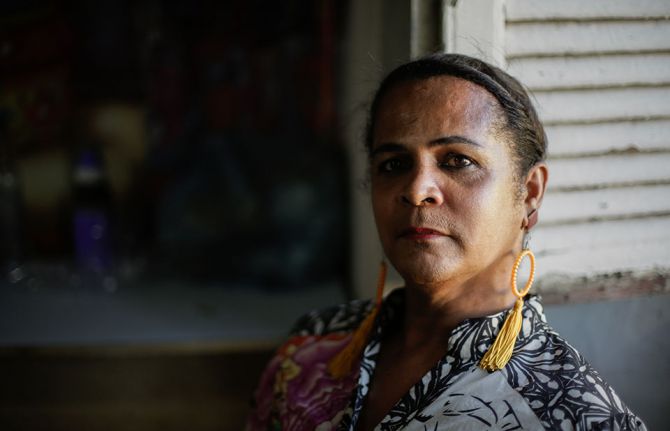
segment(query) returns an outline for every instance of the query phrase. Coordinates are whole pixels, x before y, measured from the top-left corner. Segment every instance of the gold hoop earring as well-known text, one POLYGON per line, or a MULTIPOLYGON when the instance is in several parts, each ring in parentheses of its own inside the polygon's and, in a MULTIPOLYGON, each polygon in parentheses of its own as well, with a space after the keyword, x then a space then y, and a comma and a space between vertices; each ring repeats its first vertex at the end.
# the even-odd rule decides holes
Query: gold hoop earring
POLYGON ((535 269, 535 259, 534 255, 530 249, 525 248, 517 257, 512 270, 511 279, 511 287, 513 292, 518 299, 516 300, 522 300, 530 289, 534 281, 535 269), (518 270, 521 263, 524 257, 528 256, 530 263, 530 274, 525 286, 521 293, 517 288, 517 280, 518 270))
POLYGON ((511 358, 518 335, 522 325, 522 310, 524 302, 523 299, 530 289, 534 280, 535 270, 535 258, 533 253, 525 247, 517 257, 513 266, 510 280, 512 292, 517 298, 514 307, 506 319, 500 331, 493 344, 486 353, 480 362, 479 366, 488 371, 495 371, 504 368, 511 358), (527 255, 531 265, 529 279, 520 293, 517 288, 517 272, 522 261, 527 255))

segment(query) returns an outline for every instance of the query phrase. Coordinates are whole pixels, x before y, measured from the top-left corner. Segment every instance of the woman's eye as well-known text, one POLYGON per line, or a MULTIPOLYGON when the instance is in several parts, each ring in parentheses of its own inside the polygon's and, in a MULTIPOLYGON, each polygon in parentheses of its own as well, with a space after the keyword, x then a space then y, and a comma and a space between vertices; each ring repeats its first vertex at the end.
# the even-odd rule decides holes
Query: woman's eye
POLYGON ((404 168, 406 164, 402 159, 393 158, 385 161, 381 162, 378 168, 380 173, 389 173, 398 171, 404 168))
POLYGON ((457 154, 450 154, 441 165, 448 168, 467 168, 475 163, 469 158, 465 156, 457 154))

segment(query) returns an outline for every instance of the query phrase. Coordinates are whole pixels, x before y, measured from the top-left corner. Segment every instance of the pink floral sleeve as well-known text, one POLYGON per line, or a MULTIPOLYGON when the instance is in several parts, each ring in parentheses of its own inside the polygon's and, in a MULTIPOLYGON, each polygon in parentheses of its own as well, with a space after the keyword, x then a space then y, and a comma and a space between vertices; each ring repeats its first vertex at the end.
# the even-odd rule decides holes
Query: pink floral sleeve
POLYGON ((281 346, 264 371, 254 398, 255 404, 246 427, 247 431, 284 430, 288 431, 309 430, 325 431, 334 429, 347 411, 357 383, 358 372, 342 379, 334 379, 327 370, 328 361, 347 345, 351 334, 341 334, 315 335, 293 337, 281 346))

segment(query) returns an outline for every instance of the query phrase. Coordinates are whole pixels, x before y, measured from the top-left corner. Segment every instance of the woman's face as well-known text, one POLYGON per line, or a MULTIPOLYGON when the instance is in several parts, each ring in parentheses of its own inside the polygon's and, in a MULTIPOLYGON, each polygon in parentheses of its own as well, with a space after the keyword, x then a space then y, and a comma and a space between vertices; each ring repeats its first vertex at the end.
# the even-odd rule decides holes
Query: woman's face
POLYGON ((508 144, 497 134, 492 126, 501 110, 496 99, 481 87, 459 78, 443 76, 398 84, 384 96, 379 107, 373 132, 371 167, 372 204, 378 231, 386 255, 407 283, 425 284, 455 280, 464 281, 501 270, 503 259, 506 263, 521 241, 524 207, 518 195, 519 186, 515 176, 515 167, 508 144))

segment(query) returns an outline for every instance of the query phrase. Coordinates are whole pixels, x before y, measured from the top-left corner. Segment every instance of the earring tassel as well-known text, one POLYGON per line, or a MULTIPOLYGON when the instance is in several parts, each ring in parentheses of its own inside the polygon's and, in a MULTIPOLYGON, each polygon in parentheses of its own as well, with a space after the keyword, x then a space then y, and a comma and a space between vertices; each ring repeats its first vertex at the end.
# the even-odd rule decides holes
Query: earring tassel
POLYGON ((495 371, 504 368, 511 358, 516 340, 521 328, 522 320, 522 315, 523 299, 517 299, 513 309, 506 319, 500 331, 493 344, 486 353, 480 362, 480 367, 488 371, 495 371))
POLYGON ((367 342, 382 303, 384 287, 387 269, 386 264, 382 261, 378 279, 375 306, 362 322, 353 334, 349 343, 328 363, 328 370, 332 377, 339 379, 349 375, 359 360, 367 342))
POLYGON ((522 311, 524 303, 523 298, 528 292, 533 282, 535 270, 535 259, 533 253, 529 250, 525 248, 517 258, 513 267, 511 279, 512 290, 517 298, 513 309, 508 315, 493 344, 486 353, 480 362, 479 366, 488 371, 495 371, 504 368, 512 356, 515 344, 522 325, 522 311), (531 267, 529 278, 522 292, 518 291, 516 285, 517 273, 520 263, 525 256, 529 257, 531 267))

